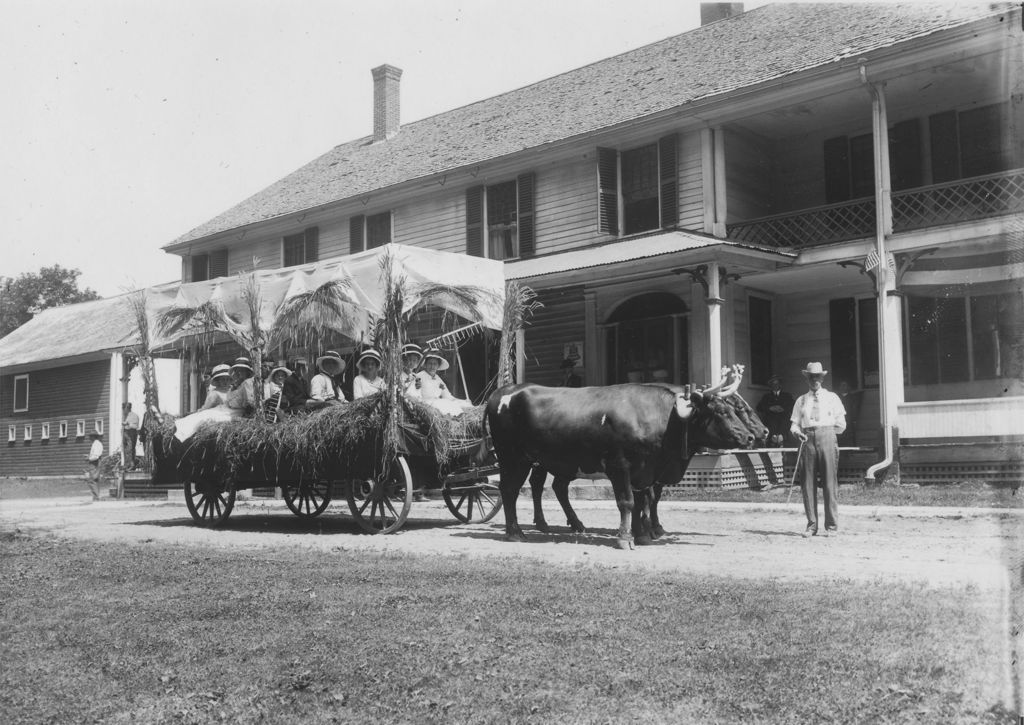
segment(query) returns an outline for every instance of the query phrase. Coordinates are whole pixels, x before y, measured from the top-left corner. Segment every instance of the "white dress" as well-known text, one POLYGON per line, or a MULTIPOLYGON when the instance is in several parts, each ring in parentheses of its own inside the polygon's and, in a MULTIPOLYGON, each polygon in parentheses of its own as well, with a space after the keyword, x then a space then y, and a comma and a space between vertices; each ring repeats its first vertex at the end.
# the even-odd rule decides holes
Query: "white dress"
POLYGON ((452 416, 457 416, 472 405, 469 401, 457 398, 452 395, 443 381, 436 373, 432 375, 424 370, 416 374, 420 381, 420 396, 423 401, 445 414, 452 416))
POLYGON ((199 426, 205 423, 216 423, 228 421, 243 416, 247 408, 253 404, 252 385, 252 379, 243 382, 241 386, 235 390, 224 392, 212 388, 208 393, 207 398, 202 408, 198 411, 175 421, 175 430, 174 437, 183 442, 190 438, 199 426))
POLYGON ((353 381, 353 399, 355 400, 372 395, 385 389, 385 382, 383 378, 379 376, 371 380, 360 374, 355 377, 353 381))

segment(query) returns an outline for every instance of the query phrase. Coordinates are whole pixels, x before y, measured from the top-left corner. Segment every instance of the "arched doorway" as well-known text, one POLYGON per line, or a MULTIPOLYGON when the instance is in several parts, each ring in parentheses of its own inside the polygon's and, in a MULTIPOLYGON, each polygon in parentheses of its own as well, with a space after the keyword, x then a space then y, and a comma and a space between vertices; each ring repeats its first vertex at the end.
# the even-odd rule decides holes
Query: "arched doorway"
POLYGON ((682 383, 688 380, 688 307, 678 296, 665 292, 654 292, 636 296, 619 305, 605 322, 605 342, 606 382, 610 384, 630 382, 667 382, 682 383))

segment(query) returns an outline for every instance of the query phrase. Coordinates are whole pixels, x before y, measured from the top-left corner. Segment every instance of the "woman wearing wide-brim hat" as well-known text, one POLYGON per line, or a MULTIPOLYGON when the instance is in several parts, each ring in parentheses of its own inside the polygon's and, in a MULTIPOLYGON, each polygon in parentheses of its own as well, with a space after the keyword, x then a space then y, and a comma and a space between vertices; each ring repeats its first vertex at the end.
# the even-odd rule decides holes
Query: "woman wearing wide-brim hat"
POLYGON ((456 416, 472 405, 469 401, 453 397, 438 372, 448 369, 449 364, 446 358, 437 349, 429 349, 424 352, 423 369, 417 375, 420 382, 420 389, 421 399, 445 414, 456 416))
POLYGON ((423 360, 423 350, 418 344, 408 343, 403 346, 401 357, 402 368, 400 386, 406 396, 420 398, 420 381, 414 372, 423 360))
POLYGON ((312 379, 310 383, 310 398, 321 403, 331 403, 343 401, 344 397, 340 387, 335 380, 335 376, 339 375, 344 371, 346 364, 337 351, 329 350, 315 360, 318 372, 312 379))
POLYGON ((225 422, 248 414, 254 408, 254 399, 252 389, 252 368, 247 358, 238 358, 232 365, 222 364, 215 367, 210 378, 212 387, 202 408, 194 413, 176 420, 174 438, 183 442, 189 439, 201 424, 225 422))
POLYGON ((353 380, 353 400, 373 395, 385 389, 385 381, 379 374, 382 361, 381 355, 375 348, 367 348, 359 356, 356 363, 359 373, 353 380))

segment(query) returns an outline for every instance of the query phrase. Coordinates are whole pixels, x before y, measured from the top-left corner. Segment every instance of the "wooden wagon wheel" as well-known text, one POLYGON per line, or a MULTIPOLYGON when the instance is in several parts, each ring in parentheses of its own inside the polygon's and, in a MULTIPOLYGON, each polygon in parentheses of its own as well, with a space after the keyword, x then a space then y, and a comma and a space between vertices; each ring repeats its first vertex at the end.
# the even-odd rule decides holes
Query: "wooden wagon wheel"
POLYGON ((449 511, 462 523, 484 523, 490 521, 500 510, 502 506, 497 474, 493 476, 461 481, 454 477, 445 478, 442 488, 442 494, 449 511))
POLYGON ((387 534, 398 530, 405 522, 411 508, 413 483, 409 467, 404 456, 400 455, 395 458, 386 476, 376 479, 357 480, 351 481, 347 491, 347 499, 351 513, 363 530, 372 534, 387 534))
POLYGON ((331 499, 331 482, 326 480, 312 480, 281 483, 283 497, 287 506, 295 515, 310 518, 320 515, 329 506, 331 499))
POLYGON ((184 484, 184 491, 186 504, 189 511, 196 524, 206 527, 215 528, 225 524, 234 506, 236 495, 235 487, 232 483, 198 482, 187 480, 184 484))

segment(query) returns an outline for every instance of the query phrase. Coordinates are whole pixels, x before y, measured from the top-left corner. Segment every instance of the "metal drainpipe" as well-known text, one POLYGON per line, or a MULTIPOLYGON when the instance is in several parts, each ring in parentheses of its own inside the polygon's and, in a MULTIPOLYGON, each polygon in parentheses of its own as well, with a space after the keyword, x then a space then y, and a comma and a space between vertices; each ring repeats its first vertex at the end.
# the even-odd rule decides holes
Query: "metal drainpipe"
POLYGON ((872 108, 876 219, 875 242, 879 261, 876 274, 879 361, 879 383, 880 409, 884 443, 885 457, 868 468, 864 476, 866 484, 874 483, 877 472, 892 465, 894 454, 892 438, 893 425, 889 417, 887 383, 888 371, 885 362, 887 336, 886 331, 886 278, 890 273, 887 262, 885 238, 892 225, 887 224, 885 204, 889 190, 888 176, 887 123, 884 94, 868 80, 866 66, 860 65, 860 77, 872 97, 872 108))

